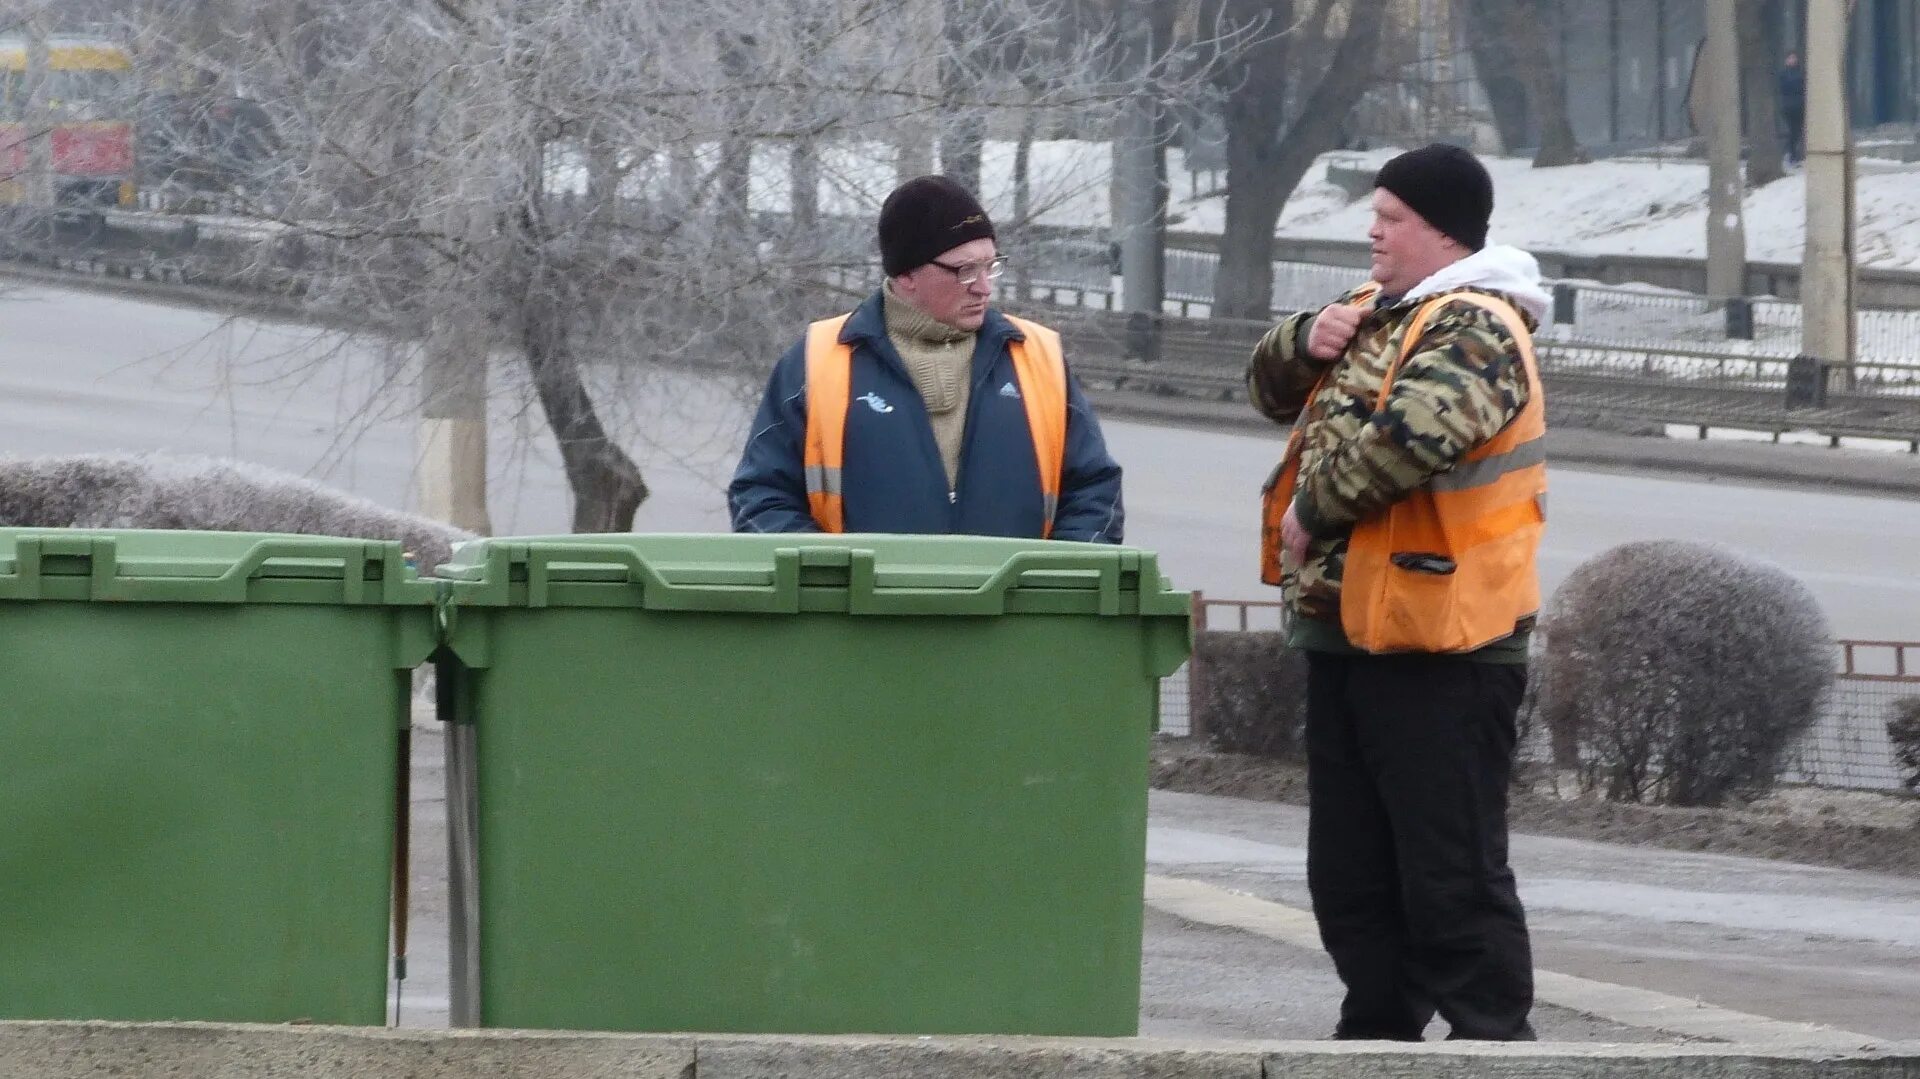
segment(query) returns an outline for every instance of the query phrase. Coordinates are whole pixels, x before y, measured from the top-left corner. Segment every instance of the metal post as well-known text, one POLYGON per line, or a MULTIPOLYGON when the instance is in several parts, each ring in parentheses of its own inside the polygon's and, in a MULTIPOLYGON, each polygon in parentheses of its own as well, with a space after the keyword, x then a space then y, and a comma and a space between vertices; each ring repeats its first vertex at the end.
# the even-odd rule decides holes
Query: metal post
POLYGON ((449 916, 449 1024, 455 1028, 481 1026, 481 961, 479 943, 476 741, 473 717, 465 714, 459 695, 464 689, 462 664, 444 651, 434 658, 437 714, 444 728, 447 811, 449 916))
MULTIPOLYGON (((1207 734, 1204 710, 1199 704, 1203 700, 1204 680, 1203 663, 1198 648, 1190 655, 1187 666, 1189 737, 1196 742, 1205 741, 1207 734)), ((1196 641, 1207 629, 1206 607, 1203 593, 1197 590, 1192 594, 1191 609, 1191 628, 1196 641)))
POLYGON ((1553 310, 1554 323, 1561 325, 1574 325, 1577 320, 1577 288, 1569 282, 1555 282, 1552 287, 1554 305, 1553 310))
POLYGON ((1735 295, 1728 298, 1725 311, 1725 330, 1727 338, 1734 340, 1754 340, 1754 321, 1752 300, 1747 297, 1735 295))
POLYGON ((1608 6, 1609 64, 1609 142, 1617 143, 1621 140, 1620 119, 1620 87, 1621 35, 1620 0, 1609 0, 1608 6))
POLYGON ((1668 137, 1667 67, 1668 63, 1667 0, 1654 0, 1654 21, 1656 52, 1653 84, 1655 92, 1655 137, 1661 141, 1668 137))

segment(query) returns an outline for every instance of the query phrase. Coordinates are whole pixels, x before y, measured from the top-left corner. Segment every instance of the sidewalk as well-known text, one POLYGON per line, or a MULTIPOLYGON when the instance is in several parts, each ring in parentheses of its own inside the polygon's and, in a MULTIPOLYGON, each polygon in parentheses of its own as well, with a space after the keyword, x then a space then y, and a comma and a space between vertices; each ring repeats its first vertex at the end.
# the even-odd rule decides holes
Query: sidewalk
MULTIPOLYGON (((1670 1035, 1788 1044, 1813 1036, 1831 1045, 1920 1036, 1920 880, 1757 859, 1518 835, 1512 841, 1512 860, 1532 932, 1540 1000, 1636 1028, 1656 1024, 1670 1035)), ((1303 807, 1155 790, 1150 800, 1149 900, 1175 912, 1202 916, 1181 900, 1225 900, 1226 912, 1208 920, 1305 947, 1314 943, 1305 878, 1306 811, 1303 807), (1176 882, 1154 890, 1154 879, 1176 882)))

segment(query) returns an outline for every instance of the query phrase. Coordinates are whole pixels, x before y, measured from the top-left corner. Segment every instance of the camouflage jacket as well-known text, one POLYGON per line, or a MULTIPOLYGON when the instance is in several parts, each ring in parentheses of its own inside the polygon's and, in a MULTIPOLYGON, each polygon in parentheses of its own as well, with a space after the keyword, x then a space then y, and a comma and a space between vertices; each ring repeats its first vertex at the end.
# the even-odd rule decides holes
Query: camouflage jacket
MULTIPOLYGON (((1516 342, 1502 323, 1484 309, 1463 304, 1436 311, 1418 343, 1418 351, 1400 365, 1387 402, 1377 401, 1386 372, 1402 348, 1401 335, 1417 309, 1442 292, 1371 307, 1342 358, 1327 365, 1307 355, 1306 336, 1317 310, 1295 314, 1268 332, 1254 349, 1248 372, 1249 393, 1255 408, 1278 423, 1305 423, 1294 508, 1312 538, 1305 561, 1282 579, 1283 596, 1296 623, 1302 618, 1337 627, 1340 621, 1339 595, 1348 537, 1354 522, 1399 500, 1497 434, 1526 404, 1527 388, 1516 342), (1324 372, 1328 375, 1317 394, 1312 390, 1324 372)), ((1530 332, 1538 326, 1539 295, 1519 295, 1489 288, 1479 290, 1514 303, 1530 332)), ((1336 302, 1353 303, 1358 289, 1336 302)))

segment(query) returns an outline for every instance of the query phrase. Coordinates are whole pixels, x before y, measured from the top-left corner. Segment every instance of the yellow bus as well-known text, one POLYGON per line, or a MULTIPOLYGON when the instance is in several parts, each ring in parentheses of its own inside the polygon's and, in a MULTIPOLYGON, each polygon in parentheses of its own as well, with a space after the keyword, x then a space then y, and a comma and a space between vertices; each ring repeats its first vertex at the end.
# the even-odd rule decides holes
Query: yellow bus
MULTIPOLYGON (((56 205, 127 206, 135 197, 134 113, 135 101, 129 53, 109 38, 57 35, 48 38, 45 101, 52 176, 47 187, 56 205)), ((23 204, 35 188, 29 173, 33 157, 26 117, 29 57, 27 40, 16 35, 0 36, 0 203, 23 204)))

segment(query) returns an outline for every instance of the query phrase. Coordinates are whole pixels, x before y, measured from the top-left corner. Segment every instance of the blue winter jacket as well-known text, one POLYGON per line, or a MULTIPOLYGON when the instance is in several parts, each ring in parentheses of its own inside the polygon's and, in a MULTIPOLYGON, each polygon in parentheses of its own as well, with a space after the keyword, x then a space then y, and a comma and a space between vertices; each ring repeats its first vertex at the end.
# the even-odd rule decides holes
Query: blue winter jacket
MULTIPOLYGON (((977 335, 966 424, 955 490, 951 491, 923 399, 886 334, 881 293, 877 291, 849 317, 840 339, 855 346, 841 481, 847 532, 954 534, 1039 538, 1045 522, 1035 450, 1007 342, 1023 337, 1005 316, 990 308, 977 335)), ((728 493, 734 530, 744 532, 819 531, 809 509, 803 467, 806 420, 804 339, 785 354, 776 365, 728 493)), ((1098 422, 1069 371, 1067 429, 1061 490, 1052 539, 1113 543, 1122 541, 1121 468, 1108 454, 1098 422)))

